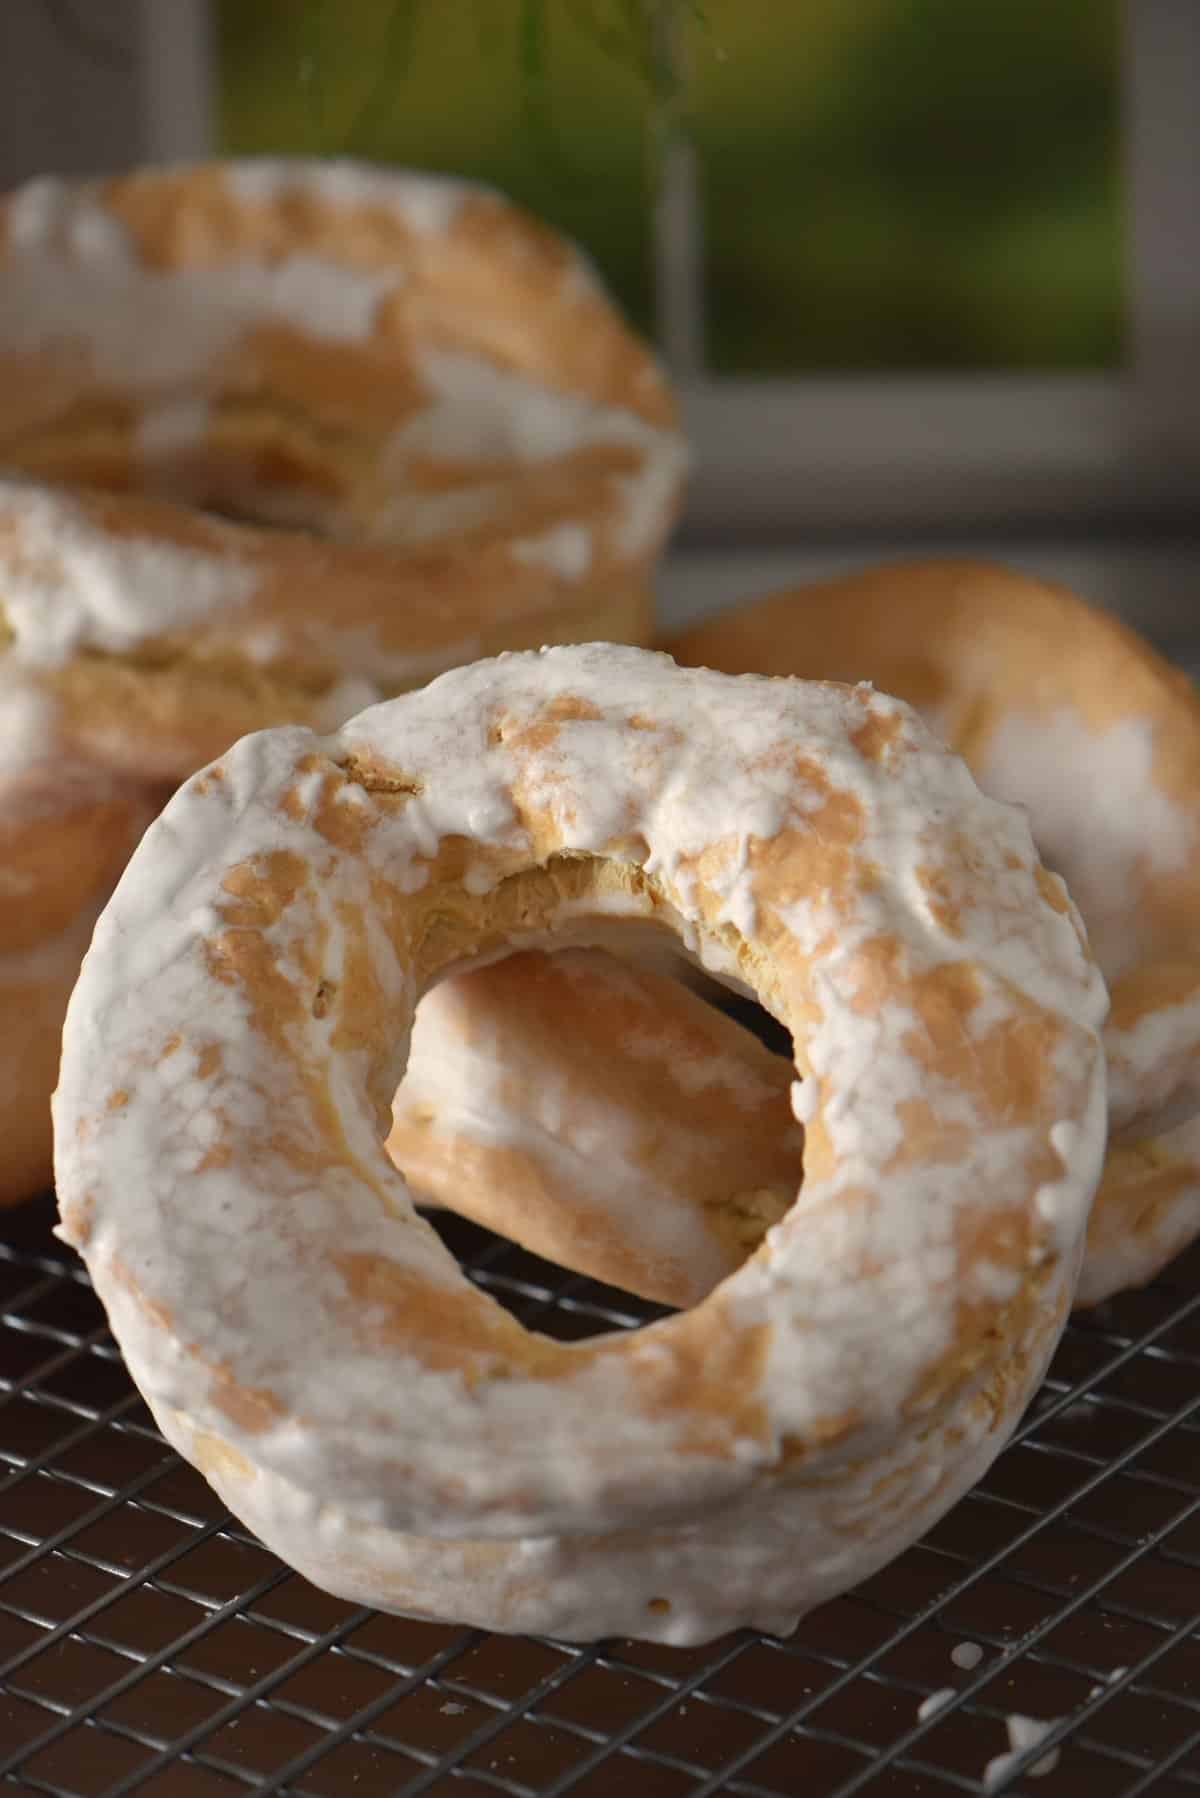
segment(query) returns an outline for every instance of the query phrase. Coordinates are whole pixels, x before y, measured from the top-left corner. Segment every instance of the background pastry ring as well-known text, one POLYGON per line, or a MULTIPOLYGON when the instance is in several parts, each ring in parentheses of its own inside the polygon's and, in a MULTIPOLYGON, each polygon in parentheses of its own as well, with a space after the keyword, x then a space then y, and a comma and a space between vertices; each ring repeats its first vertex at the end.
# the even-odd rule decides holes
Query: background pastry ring
POLYGON ((72 840, 111 825, 103 856, 113 879, 137 831, 176 783, 248 731, 290 720, 323 727, 456 663, 501 649, 583 639, 646 640, 651 569, 677 507, 685 459, 670 394, 652 358, 625 327, 576 250, 492 193, 440 178, 339 164, 251 162, 152 170, 96 181, 37 180, 0 201, 0 467, 13 473, 0 481, 0 834, 10 875, 0 899, 0 1030, 9 1064, 2 1117, 15 1143, 0 1175, 0 1203, 25 1196, 49 1180, 48 1108, 65 997, 104 891, 73 870, 72 840))

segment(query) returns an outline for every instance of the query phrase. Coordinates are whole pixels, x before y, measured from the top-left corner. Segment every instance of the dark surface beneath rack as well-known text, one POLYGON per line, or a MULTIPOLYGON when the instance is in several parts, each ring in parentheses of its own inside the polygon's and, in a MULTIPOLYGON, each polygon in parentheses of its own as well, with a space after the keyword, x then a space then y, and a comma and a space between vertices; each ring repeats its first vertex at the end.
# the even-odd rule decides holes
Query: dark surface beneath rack
MULTIPOLYGON (((232 1798, 247 1791, 319 1798, 515 1798, 852 1798, 948 1798, 952 1793, 1023 1792, 1037 1798, 1200 1798, 1200 1254, 1181 1259, 1155 1286, 1072 1322, 1050 1378, 1014 1442, 980 1486, 917 1547, 854 1593, 814 1613, 787 1642, 742 1634, 690 1652, 615 1641, 579 1648, 386 1617, 320 1595, 231 1522, 201 1478, 166 1449, 126 1375, 80 1264, 52 1239, 49 1201, 0 1216, 0 1787, 67 1798, 232 1798), (987 1763, 1010 1747, 1005 1720, 1014 1713, 1054 1722, 1050 1734, 985 1787, 987 1763), (923 1701, 949 1687, 943 1709, 918 1715, 923 1701)), ((639 1321, 631 1301, 452 1220, 446 1234, 473 1277, 536 1327, 568 1336, 639 1321)))

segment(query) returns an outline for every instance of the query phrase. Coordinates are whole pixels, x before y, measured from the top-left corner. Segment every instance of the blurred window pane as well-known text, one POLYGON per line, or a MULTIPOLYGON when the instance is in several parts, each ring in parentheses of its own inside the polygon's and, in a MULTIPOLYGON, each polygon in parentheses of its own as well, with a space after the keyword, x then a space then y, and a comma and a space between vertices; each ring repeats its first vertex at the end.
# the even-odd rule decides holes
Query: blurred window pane
POLYGON ((700 234, 695 269, 707 369, 717 375, 908 370, 1074 370, 1119 368, 1125 356, 1120 120, 1120 31, 1115 0, 596 0, 218 0, 220 143, 227 152, 348 154, 457 172, 498 185, 587 246, 634 320, 645 330, 654 315, 651 180, 655 98, 671 91, 662 69, 663 18, 685 82, 686 128, 695 147, 700 234))

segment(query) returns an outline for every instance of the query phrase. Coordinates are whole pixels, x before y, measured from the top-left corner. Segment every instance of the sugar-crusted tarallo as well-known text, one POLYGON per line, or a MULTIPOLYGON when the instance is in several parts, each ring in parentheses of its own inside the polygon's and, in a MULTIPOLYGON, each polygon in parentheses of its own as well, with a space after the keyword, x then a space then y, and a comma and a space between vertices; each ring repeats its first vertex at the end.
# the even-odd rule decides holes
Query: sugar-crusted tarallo
POLYGON ((1023 815, 988 798, 904 704, 859 688, 682 671, 662 654, 597 645, 506 656, 453 672, 324 736, 287 728, 249 736, 179 790, 144 837, 99 924, 69 1011, 54 1122, 63 1235, 83 1254, 130 1368, 167 1435, 267 1543, 319 1585, 402 1612, 578 1637, 623 1633, 691 1643, 744 1623, 777 1630, 898 1552, 951 1504, 997 1453, 1046 1366, 1070 1305, 1104 1139, 1103 985, 1061 882, 1041 868, 1023 815), (516 952, 674 940, 717 978, 757 996, 794 1036, 796 1109, 805 1126, 803 1186, 754 1254, 697 1306, 633 1333, 562 1344, 528 1331, 467 1280, 413 1203, 384 1146, 419 995, 456 969, 516 952))
POLYGON ((143 171, 99 181, 35 180, 0 201, 0 648, 0 1069, 7 1143, 0 1201, 26 1196, 50 1176, 49 1105, 63 1006, 94 918, 139 831, 174 785, 248 731, 290 720, 326 729, 370 702, 496 650, 595 638, 645 642, 650 628, 650 572, 677 508, 685 459, 670 393, 653 360, 625 327, 576 250, 492 193, 442 178, 335 163, 248 162, 143 171))

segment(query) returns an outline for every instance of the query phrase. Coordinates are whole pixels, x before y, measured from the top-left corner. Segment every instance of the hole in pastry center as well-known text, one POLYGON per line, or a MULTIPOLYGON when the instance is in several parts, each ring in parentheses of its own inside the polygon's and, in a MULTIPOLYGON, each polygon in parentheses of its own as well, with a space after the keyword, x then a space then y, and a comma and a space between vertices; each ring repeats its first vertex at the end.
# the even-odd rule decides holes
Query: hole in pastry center
POLYGON ((791 1038, 763 1009, 711 985, 628 964, 605 950, 570 948, 558 952, 522 951, 485 968, 458 973, 426 995, 418 1011, 408 1072, 397 1096, 390 1149, 417 1199, 433 1201, 427 1214, 468 1274, 532 1328, 570 1339, 630 1327, 695 1303, 739 1266, 793 1203, 801 1180, 803 1134, 792 1113, 791 1038))

